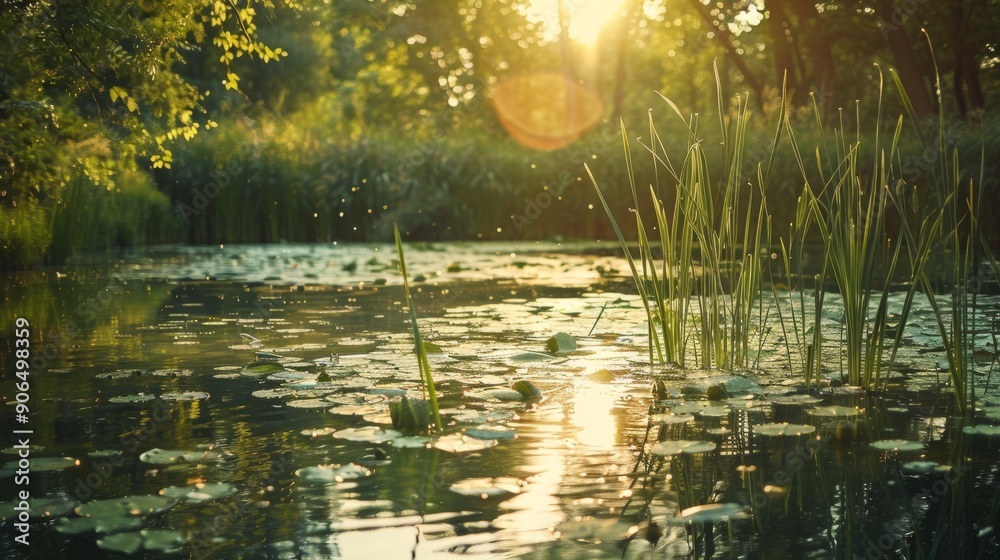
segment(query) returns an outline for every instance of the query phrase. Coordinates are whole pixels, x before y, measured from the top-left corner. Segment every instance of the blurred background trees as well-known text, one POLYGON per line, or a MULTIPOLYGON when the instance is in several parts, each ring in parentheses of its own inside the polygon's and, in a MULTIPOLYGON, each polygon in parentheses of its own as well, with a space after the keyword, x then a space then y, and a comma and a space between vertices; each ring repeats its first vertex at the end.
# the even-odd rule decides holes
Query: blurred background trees
MULTIPOLYGON (((602 237, 607 232, 588 185, 579 180, 585 160, 610 185, 625 184, 618 125, 620 118, 640 137, 649 116, 671 122, 658 91, 689 113, 712 114, 717 106, 717 84, 726 102, 749 94, 762 139, 771 134, 784 89, 790 115, 806 115, 815 102, 823 119, 835 129, 844 120, 867 122, 878 104, 879 69, 895 68, 920 116, 944 115, 956 147, 972 150, 985 129, 992 156, 997 150, 997 128, 990 116, 998 90, 998 2, 991 0, 764 1, 708 2, 700 0, 170 0, 21 1, 0 6, 0 214, 0 256, 9 268, 47 257, 57 261, 76 251, 168 240, 202 243, 288 241, 387 240, 394 220, 412 236, 425 238, 602 237), (553 198, 540 218, 524 218, 543 191, 553 198)), ((885 95, 890 114, 903 111, 889 80, 885 95)), ((777 169, 775 189, 795 175, 790 163, 786 180, 777 169)), ((714 116, 700 128, 710 138, 714 116)))

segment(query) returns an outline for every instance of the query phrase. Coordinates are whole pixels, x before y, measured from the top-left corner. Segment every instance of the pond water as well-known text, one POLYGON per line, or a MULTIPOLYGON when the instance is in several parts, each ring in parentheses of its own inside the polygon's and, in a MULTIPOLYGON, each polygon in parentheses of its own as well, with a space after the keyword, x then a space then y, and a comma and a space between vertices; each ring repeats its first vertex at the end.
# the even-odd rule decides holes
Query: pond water
MULTIPOLYGON (((824 351, 831 363, 819 394, 805 395, 776 313, 789 294, 780 292, 758 323, 753 371, 651 369, 644 313, 623 261, 600 245, 488 244, 410 244, 407 256, 423 337, 442 350, 429 355, 445 423, 444 435, 431 439, 393 433, 388 406, 402 395, 422 397, 417 364, 393 247, 381 245, 296 245, 153 248, 104 266, 79 266, 5 277, 4 316, 30 320, 34 355, 30 392, 30 557, 357 558, 906 558, 997 557, 994 525, 1000 477, 1000 431, 990 426, 1000 414, 1000 396, 995 389, 995 295, 977 299, 981 328, 974 332, 978 407, 984 411, 972 422, 960 422, 949 391, 941 343, 930 306, 917 304, 886 392, 873 395, 856 394, 836 384, 840 340, 830 336, 824 351), (521 380, 536 386, 543 397, 526 400, 510 387, 521 380), (576 345, 552 351, 546 341, 561 331, 576 345)), ((3 432, 4 461, 0 477, 3 557, 24 556, 17 535, 15 435, 3 432)), ((4 334, 4 418, 14 427, 13 325, 4 334)), ((827 332, 836 333, 842 317, 831 293, 821 315, 827 332)))

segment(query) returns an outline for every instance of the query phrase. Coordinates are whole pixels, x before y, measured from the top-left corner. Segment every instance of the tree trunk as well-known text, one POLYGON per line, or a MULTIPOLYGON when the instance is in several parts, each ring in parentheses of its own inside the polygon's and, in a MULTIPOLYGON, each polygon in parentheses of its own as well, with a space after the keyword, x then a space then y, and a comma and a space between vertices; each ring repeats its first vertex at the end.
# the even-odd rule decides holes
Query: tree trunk
POLYGON ((812 84, 815 89, 816 100, 825 119, 837 105, 836 96, 836 66, 833 56, 831 46, 835 41, 823 27, 820 14, 816 11, 816 3, 808 0, 793 0, 790 5, 798 20, 798 30, 805 38, 805 44, 811 60, 812 70, 812 84))
POLYGON ((785 0, 771 0, 768 4, 768 27, 773 40, 776 84, 786 83, 787 92, 794 93, 798 86, 799 82, 793 63, 790 38, 791 28, 785 9, 785 0))
POLYGON ((707 7, 698 0, 689 0, 689 2, 702 18, 715 32, 716 36, 724 47, 727 58, 732 61, 743 77, 747 85, 754 94, 759 108, 763 108, 763 91, 760 82, 739 55, 733 46, 733 36, 725 26, 719 25, 717 20, 711 16, 707 7))
POLYGON ((918 63, 912 42, 909 38, 904 25, 906 18, 899 15, 903 13, 895 7, 893 0, 877 0, 877 12, 880 22, 880 30, 884 37, 891 53, 901 82, 917 116, 922 117, 936 113, 935 104, 925 80, 925 74, 918 63))

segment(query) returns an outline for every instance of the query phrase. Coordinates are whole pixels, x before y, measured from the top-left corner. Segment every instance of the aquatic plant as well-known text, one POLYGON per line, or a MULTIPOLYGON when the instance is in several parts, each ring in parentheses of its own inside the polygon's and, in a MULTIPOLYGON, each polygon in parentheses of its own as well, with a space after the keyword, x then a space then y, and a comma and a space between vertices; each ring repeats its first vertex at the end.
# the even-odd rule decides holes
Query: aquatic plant
MULTIPOLYGON (((429 418, 439 432, 442 428, 439 412, 436 389, 427 357, 427 351, 420 332, 417 317, 415 304, 410 291, 407 271, 401 237, 398 228, 394 224, 394 234, 400 273, 403 279, 404 295, 409 314, 413 334, 422 390, 430 411, 429 418)), ((393 420, 394 427, 417 428, 416 432, 425 430, 430 423, 424 420, 429 416, 425 413, 420 413, 424 406, 417 399, 410 399, 404 396, 400 403, 394 403, 390 410, 393 420)))
MULTIPOLYGON (((930 275, 921 270, 918 279, 933 311, 944 348, 957 409, 971 420, 975 407, 975 385, 972 380, 972 355, 975 350, 976 315, 974 311, 976 295, 981 284, 980 262, 995 280, 1000 280, 1000 269, 989 245, 979 217, 983 204, 986 164, 986 148, 985 131, 979 152, 978 175, 970 175, 962 170, 958 148, 951 146, 946 131, 946 122, 943 114, 938 115, 936 139, 932 142, 916 114, 898 75, 892 70, 892 77, 913 123, 915 132, 926 153, 937 154, 936 165, 929 166, 930 182, 934 192, 937 223, 941 224, 927 241, 927 254, 933 249, 951 257, 944 267, 943 282, 951 289, 950 308, 945 312, 937 301, 930 275)), ((941 102, 940 79, 931 48, 934 62, 937 98, 941 102)), ((912 233, 904 229, 904 234, 912 237, 912 233)))
POLYGON ((718 91, 724 179, 716 186, 710 176, 710 159, 699 136, 697 115, 686 119, 676 105, 666 97, 662 98, 682 122, 688 141, 680 170, 676 169, 650 115, 650 140, 643 146, 652 158, 655 182, 648 187, 655 237, 646 231, 626 126, 621 124, 627 174, 631 191, 638 238, 638 255, 634 257, 607 200, 589 166, 585 166, 627 261, 648 318, 650 363, 687 365, 686 356, 689 339, 695 338, 696 359, 701 367, 722 367, 730 370, 749 365, 752 333, 756 331, 753 324, 761 283, 761 248, 767 246, 768 216, 762 193, 768 170, 757 165, 757 189, 743 174, 746 131, 750 118, 748 101, 738 98, 732 128, 724 117, 722 96, 718 91), (652 247, 657 240, 663 255, 657 264, 652 247), (672 183, 672 188, 662 189, 660 181, 672 183), (690 317, 697 321, 692 332, 690 317), (740 207, 749 209, 741 216, 740 207), (664 189, 669 197, 664 203, 664 189))

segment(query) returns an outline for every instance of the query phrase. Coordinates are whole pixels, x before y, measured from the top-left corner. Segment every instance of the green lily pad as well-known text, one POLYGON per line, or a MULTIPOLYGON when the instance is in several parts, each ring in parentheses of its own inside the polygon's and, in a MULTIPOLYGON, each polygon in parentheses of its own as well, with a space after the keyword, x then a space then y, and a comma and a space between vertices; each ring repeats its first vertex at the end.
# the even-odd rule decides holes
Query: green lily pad
POLYGON ((137 516, 158 514, 168 510, 177 504, 177 500, 168 496, 137 495, 128 497, 100 500, 94 500, 80 505, 74 511, 79 515, 85 517, 137 516))
POLYGON ((526 400, 536 400, 542 398, 542 392, 532 382, 525 380, 519 380, 512 384, 511 388, 516 391, 526 400))
POLYGON ((30 506, 31 518, 34 520, 43 520, 50 519, 67 515, 75 509, 79 504, 74 500, 64 497, 56 498, 43 498, 30 501, 30 506))
POLYGON ((668 440, 653 444, 650 449, 650 453, 657 455, 668 456, 674 456, 682 453, 689 454, 698 454, 707 453, 715 450, 717 445, 712 442, 677 440, 668 440))
POLYGON ((570 335, 562 332, 558 332, 546 341, 546 348, 553 353, 566 353, 574 351, 577 349, 576 339, 570 335))
POLYGON ((917 451, 921 451, 925 449, 925 445, 923 443, 898 439, 892 440, 883 440, 872 442, 870 445, 874 448, 883 451, 906 452, 917 451))
POLYGON ((553 359, 552 355, 535 352, 523 352, 511 356, 507 359, 513 362, 523 362, 546 361, 553 359))
POLYGON ((187 369, 159 369, 148 372, 147 375, 155 377, 186 377, 192 375, 194 371, 187 369))
POLYGON ((79 460, 68 457, 31 457, 31 472, 54 472, 64 470, 79 465, 79 460))
POLYGON ((95 375, 97 379, 106 380, 118 380, 127 379, 140 376, 146 373, 144 370, 132 369, 125 369, 121 370, 118 370, 111 372, 95 375))
POLYGON ((170 486, 159 491, 160 495, 179 500, 188 503, 199 503, 209 501, 230 495, 236 492, 236 487, 231 484, 222 482, 216 483, 199 483, 187 486, 170 486))
POLYGON ((432 438, 424 436, 404 436, 395 438, 390 442, 393 447, 407 449, 426 448, 431 441, 433 441, 432 438))
POLYGON ((141 549, 151 552, 170 554, 180 552, 188 540, 180 532, 172 530, 145 529, 137 532, 128 532, 111 535, 100 539, 96 542, 101 549, 128 555, 134 554, 141 549))
POLYGON ((139 457, 140 461, 151 464, 162 465, 174 464, 184 460, 184 455, 188 452, 177 450, 167 450, 155 448, 141 454, 139 457))
POLYGON ((856 408, 836 405, 834 406, 819 407, 805 411, 811 416, 820 419, 828 420, 845 418, 843 419, 855 418, 859 416, 859 412, 856 408))
POLYGON ((302 468, 295 471, 295 475, 308 482, 341 482, 366 477, 371 475, 371 471, 364 467, 352 463, 345 465, 322 465, 302 468))
POLYGON ((654 414, 649 417, 649 422, 655 424, 663 424, 668 425, 688 423, 695 420, 694 416, 685 414, 661 413, 659 414, 654 414))
POLYGON ((908 474, 919 474, 923 475, 932 474, 943 474, 949 472, 952 468, 948 465, 942 465, 939 463, 932 461, 911 461, 901 465, 901 472, 908 474))
POLYGON ((994 425, 977 425, 975 426, 965 426, 962 431, 966 434, 972 435, 995 436, 1000 435, 1000 426, 994 425))
POLYGON ((103 517, 64 517, 57 520, 54 525, 56 531, 63 534, 74 535, 95 532, 99 534, 106 533, 112 533, 134 529, 141 527, 143 523, 141 517, 115 515, 103 517))
MULTIPOLYGON (((29 500, 29 515, 31 521, 44 521, 69 514, 79 504, 74 500, 63 497, 57 498, 39 498, 29 500)), ((16 520, 18 511, 14 509, 17 504, 15 501, 0 502, 0 523, 16 520)))
POLYGON ((137 553, 142 548, 144 540, 142 536, 139 532, 130 531, 107 536, 97 540, 98 547, 111 552, 117 552, 121 554, 130 555, 137 553))
POLYGON ((315 408, 323 408, 329 406, 329 402, 325 400, 317 398, 311 399, 303 399, 288 401, 284 405, 294 408, 308 409, 315 408))
POLYGON ((461 434, 451 434, 439 438, 432 446, 436 448, 451 453, 459 453, 471 451, 477 451, 493 447, 499 444, 497 439, 485 440, 468 437, 461 434))
POLYGON ((758 435, 768 437, 793 437, 806 435, 814 433, 817 429, 813 426, 784 423, 771 423, 757 426, 753 428, 753 432, 758 435))
POLYGON ((491 497, 511 495, 520 493, 521 487, 521 481, 515 478, 507 477, 497 477, 495 478, 472 478, 459 481, 453 484, 448 489, 459 494, 467 496, 479 496, 484 499, 491 497))
POLYGON ((160 395, 160 398, 166 401, 187 401, 204 400, 210 397, 209 393, 198 391, 189 391, 185 392, 171 392, 160 395))
POLYGON ((305 436, 312 438, 328 436, 332 436, 337 430, 335 428, 327 427, 322 428, 310 429, 302 430, 300 433, 305 436))
POLYGON ((382 443, 390 441, 404 434, 394 430, 384 430, 375 426, 366 426, 366 427, 342 429, 332 434, 334 438, 360 442, 377 443, 382 443))
POLYGON ((140 394, 111 397, 108 401, 111 403, 121 404, 126 403, 134 403, 147 402, 155 399, 156 396, 139 393, 140 394))
POLYGON ((722 522, 737 519, 745 519, 750 518, 742 504, 734 503, 710 503, 691 507, 684 509, 680 514, 680 518, 687 523, 709 523, 722 522))
POLYGON ((244 367, 240 372, 241 375, 253 377, 264 376, 280 372, 285 370, 284 366, 275 363, 259 362, 244 367))
POLYGON ((481 424, 473 428, 468 428, 464 430, 465 435, 473 438, 485 440, 495 439, 496 440, 507 440, 516 438, 516 433, 514 429, 502 425, 492 424, 481 424))

